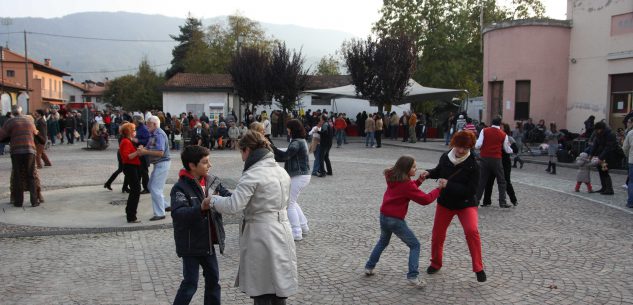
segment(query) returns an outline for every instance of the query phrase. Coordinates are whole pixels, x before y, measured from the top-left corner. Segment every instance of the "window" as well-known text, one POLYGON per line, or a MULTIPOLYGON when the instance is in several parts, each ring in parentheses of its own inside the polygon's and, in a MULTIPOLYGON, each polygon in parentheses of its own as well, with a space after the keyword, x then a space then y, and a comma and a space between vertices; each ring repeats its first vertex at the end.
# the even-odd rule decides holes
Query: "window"
POLYGON ((6 72, 6 76, 9 77, 15 77, 15 71, 13 70, 7 70, 6 72))
POLYGON ((69 100, 71 102, 75 102, 76 100, 75 95, 70 95, 69 100))
POLYGON ((514 120, 524 120, 529 118, 530 99, 531 85, 531 81, 527 80, 521 81, 516 81, 516 88, 515 109, 514 120))

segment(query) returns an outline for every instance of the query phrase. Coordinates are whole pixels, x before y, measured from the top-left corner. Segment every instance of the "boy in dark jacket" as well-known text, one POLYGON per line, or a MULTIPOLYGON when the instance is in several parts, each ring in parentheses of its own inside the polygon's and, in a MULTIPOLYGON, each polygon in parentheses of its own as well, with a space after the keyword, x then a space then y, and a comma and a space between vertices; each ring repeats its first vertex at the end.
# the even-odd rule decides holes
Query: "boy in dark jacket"
POLYGON ((231 196, 230 192, 224 188, 218 178, 207 173, 211 166, 208 149, 201 146, 187 146, 180 155, 184 167, 179 174, 179 180, 173 187, 170 194, 171 198, 172 216, 177 255, 183 259, 183 279, 173 304, 189 304, 197 289, 199 274, 199 266, 202 266, 205 279, 205 289, 204 304, 220 304, 219 271, 215 249, 212 244, 218 244, 221 254, 224 249, 224 231, 221 214, 213 212, 210 208, 210 192, 222 196, 231 196))

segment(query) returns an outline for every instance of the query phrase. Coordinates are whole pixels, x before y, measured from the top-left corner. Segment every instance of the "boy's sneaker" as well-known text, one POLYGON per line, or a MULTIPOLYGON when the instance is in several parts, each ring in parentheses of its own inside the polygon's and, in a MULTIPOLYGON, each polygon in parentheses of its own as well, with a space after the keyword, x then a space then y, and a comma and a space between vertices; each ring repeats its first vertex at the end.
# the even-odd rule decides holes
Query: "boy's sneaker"
POLYGON ((375 273, 374 274, 374 269, 372 268, 365 268, 365 275, 370 276, 374 275, 375 273))
POLYGON ((407 279, 409 285, 413 286, 417 288, 422 288, 426 286, 426 283, 424 279, 421 279, 417 277, 415 278, 413 278, 407 279))

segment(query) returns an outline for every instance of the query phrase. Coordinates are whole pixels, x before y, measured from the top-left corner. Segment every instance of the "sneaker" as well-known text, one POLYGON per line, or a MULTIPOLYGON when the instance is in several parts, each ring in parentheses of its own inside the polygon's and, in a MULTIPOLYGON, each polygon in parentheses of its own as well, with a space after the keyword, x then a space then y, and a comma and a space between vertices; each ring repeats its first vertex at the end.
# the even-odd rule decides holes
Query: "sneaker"
POLYGON ((374 274, 374 269, 372 268, 365 268, 365 275, 370 276, 374 275, 375 273, 374 274))
POLYGON ((294 241, 301 241, 303 239, 301 235, 297 236, 293 235, 294 241))
POLYGON ((623 184, 622 187, 622 188, 627 189, 628 189, 628 185, 627 184, 623 184))
POLYGON ((301 226, 302 230, 302 235, 308 235, 310 230, 309 229, 309 228, 306 224, 305 226, 301 226))
POLYGON ((422 287, 426 286, 426 282, 424 279, 416 278, 418 277, 414 278, 407 279, 409 285, 413 286, 417 288, 424 288, 422 287))

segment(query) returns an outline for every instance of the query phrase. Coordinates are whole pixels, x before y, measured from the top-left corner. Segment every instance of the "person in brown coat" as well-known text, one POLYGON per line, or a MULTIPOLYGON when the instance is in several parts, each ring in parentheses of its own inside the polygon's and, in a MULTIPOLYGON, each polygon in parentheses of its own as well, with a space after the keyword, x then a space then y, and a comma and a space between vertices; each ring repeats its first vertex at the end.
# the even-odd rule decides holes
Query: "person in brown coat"
POLYGON ((14 117, 8 120, 0 130, 0 142, 10 137, 10 150, 12 163, 11 184, 10 188, 11 196, 11 202, 14 206, 19 207, 23 205, 24 187, 26 186, 30 194, 30 201, 32 206, 37 206, 41 203, 38 194, 39 180, 36 173, 35 162, 36 149, 34 140, 34 136, 38 134, 32 118, 21 114, 22 110, 21 106, 12 106, 12 112, 14 117))
POLYGON ((37 109, 34 115, 36 122, 35 122, 38 133, 34 138, 36 147, 36 156, 35 160, 36 162, 37 168, 42 168, 42 160, 45 166, 52 166, 52 165, 46 153, 45 148, 48 137, 47 127, 47 123, 44 117, 44 111, 40 109, 37 109))

